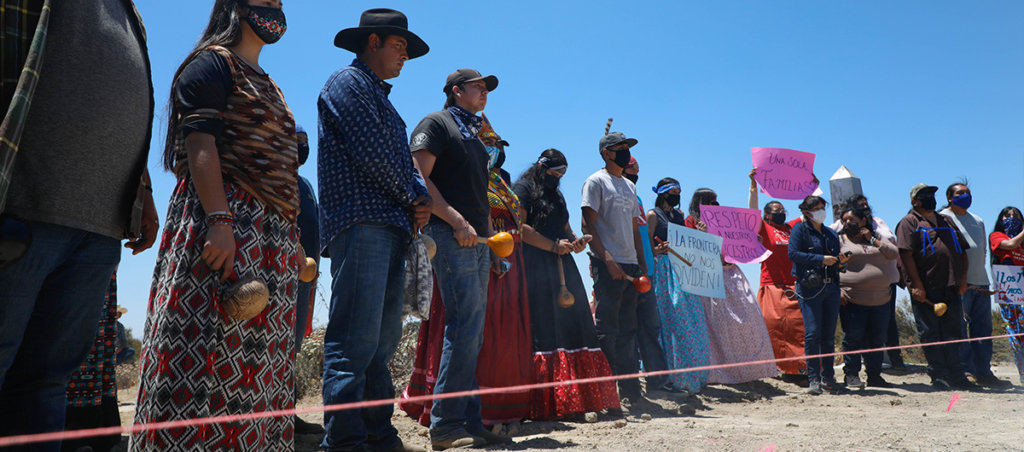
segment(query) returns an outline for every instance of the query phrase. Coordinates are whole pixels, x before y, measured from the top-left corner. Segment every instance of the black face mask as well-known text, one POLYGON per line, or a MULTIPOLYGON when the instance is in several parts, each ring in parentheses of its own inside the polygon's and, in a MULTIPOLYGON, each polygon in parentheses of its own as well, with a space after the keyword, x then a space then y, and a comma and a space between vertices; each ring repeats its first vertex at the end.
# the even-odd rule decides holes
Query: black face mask
POLYGON ((937 205, 937 203, 933 195, 928 197, 921 197, 917 198, 919 203, 919 207, 925 210, 930 211, 934 211, 937 205))
POLYGON ((769 213, 769 221, 776 224, 784 224, 786 219, 786 214, 782 212, 769 213))
POLYGON ((277 42, 283 35, 287 29, 287 25, 285 15, 282 9, 260 6, 249 6, 250 11, 245 19, 249 26, 262 41, 267 44, 272 44, 277 42))
POLYGON ((541 182, 542 187, 547 190, 553 190, 557 188, 560 182, 560 177, 545 173, 542 175, 541 182))
POLYGON ((308 142, 304 142, 300 141, 298 144, 298 159, 299 165, 305 164, 307 160, 309 155, 310 149, 308 142))
POLYGON ((629 180, 633 183, 636 184, 638 180, 638 175, 634 174, 629 174, 625 173, 624 172, 623 177, 629 180))
POLYGON ((631 154, 629 149, 624 149, 622 150, 612 150, 615 154, 614 158, 611 160, 619 167, 624 169, 629 166, 631 158, 631 154))
POLYGON ((668 194, 670 195, 666 195, 665 200, 668 205, 672 207, 674 207, 678 205, 680 201, 680 195, 678 194, 668 194))
POLYGON ((845 235, 850 236, 854 236, 859 234, 862 228, 862 227, 855 222, 851 222, 844 223, 843 231, 845 235))

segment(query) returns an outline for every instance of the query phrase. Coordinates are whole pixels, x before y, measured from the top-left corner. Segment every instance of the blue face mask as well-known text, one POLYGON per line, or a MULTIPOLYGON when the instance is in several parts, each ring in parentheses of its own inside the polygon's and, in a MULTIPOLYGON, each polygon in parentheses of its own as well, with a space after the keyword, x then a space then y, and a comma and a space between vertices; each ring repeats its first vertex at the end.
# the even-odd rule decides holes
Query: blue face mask
POLYGON ((488 161, 488 169, 493 169, 494 166, 500 154, 500 149, 495 146, 485 146, 489 158, 488 161))
POLYGON ((1003 219, 1003 223, 1004 229, 1007 235, 1012 238, 1020 234, 1024 226, 1024 222, 1020 218, 1014 217, 1011 217, 1003 219))
POLYGON ((951 199, 951 204, 964 209, 968 209, 972 203, 972 197, 970 193, 963 193, 963 194, 956 196, 951 199))

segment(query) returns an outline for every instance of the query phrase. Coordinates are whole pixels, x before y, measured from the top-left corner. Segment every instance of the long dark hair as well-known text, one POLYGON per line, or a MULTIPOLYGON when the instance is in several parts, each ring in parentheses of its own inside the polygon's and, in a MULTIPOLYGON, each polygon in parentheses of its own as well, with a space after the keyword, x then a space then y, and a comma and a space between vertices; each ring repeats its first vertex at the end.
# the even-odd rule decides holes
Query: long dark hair
MULTIPOLYGON (((657 182, 656 188, 660 188, 665 185, 674 184, 680 184, 676 179, 669 177, 665 177, 657 182)), ((668 195, 667 191, 666 193, 658 194, 656 198, 655 206, 660 208, 665 199, 668 195)), ((676 206, 670 206, 673 208, 676 206)))
MULTIPOLYGON (((991 232, 1000 232, 1005 233, 1005 227, 1002 220, 1004 216, 1005 216, 1012 212, 1015 213, 1018 218, 1024 218, 1020 209, 1012 206, 1007 206, 1000 211, 994 224, 993 231, 991 232)), ((997 265, 1001 264, 1003 263, 998 261, 994 253, 990 253, 991 259, 991 263, 997 265)))
POLYGON ((690 216, 697 220, 700 220, 700 205, 709 205, 713 202, 717 202, 717 193, 713 190, 709 188, 699 188, 693 193, 688 212, 690 216))
POLYGON ((212 9, 208 25, 193 49, 177 69, 172 80, 171 91, 167 105, 168 117, 168 123, 163 154, 163 167, 169 171, 173 170, 176 160, 174 145, 181 119, 181 112, 176 109, 174 103, 174 91, 177 80, 184 68, 204 49, 212 45, 228 47, 236 45, 241 41, 243 26, 243 19, 248 10, 248 4, 243 0, 216 0, 212 9))
POLYGON ((531 206, 531 210, 528 215, 527 222, 533 226, 544 225, 555 209, 560 207, 564 208, 565 202, 557 186, 550 190, 545 189, 542 180, 548 168, 538 162, 541 158, 547 158, 553 166, 568 165, 563 153, 552 147, 542 152, 538 161, 528 167, 521 175, 515 184, 524 186, 527 190, 524 199, 525 204, 531 206))

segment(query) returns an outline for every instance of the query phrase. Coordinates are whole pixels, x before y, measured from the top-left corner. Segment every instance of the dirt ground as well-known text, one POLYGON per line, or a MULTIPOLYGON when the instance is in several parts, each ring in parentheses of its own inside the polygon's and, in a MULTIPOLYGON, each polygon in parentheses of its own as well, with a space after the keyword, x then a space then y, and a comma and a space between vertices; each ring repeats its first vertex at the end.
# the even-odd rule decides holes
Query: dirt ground
MULTIPOLYGON (((1012 365, 1002 364, 994 367, 997 377, 1012 381, 1016 386, 1005 390, 937 391, 932 389, 922 366, 911 366, 907 373, 884 375, 896 388, 855 390, 845 394, 805 395, 801 387, 773 379, 738 385, 710 385, 698 396, 687 398, 674 397, 664 393, 648 394, 653 404, 641 409, 636 409, 624 419, 605 414, 599 415, 597 422, 589 423, 582 418, 557 422, 530 422, 504 427, 514 438, 514 444, 487 450, 537 451, 559 449, 616 451, 633 450, 656 451, 900 451, 999 451, 1024 450, 1024 391, 1012 365), (951 399, 956 394, 960 397, 947 412, 951 399)), ((393 421, 405 442, 429 449, 428 431, 397 409, 393 421)), ((120 391, 122 426, 132 421, 136 387, 120 391)), ((320 440, 320 434, 297 437, 296 451, 314 451, 320 440)), ((304 407, 319 405, 319 399, 308 397, 298 404, 304 407)), ((303 415, 309 421, 322 422, 322 415, 303 415)))

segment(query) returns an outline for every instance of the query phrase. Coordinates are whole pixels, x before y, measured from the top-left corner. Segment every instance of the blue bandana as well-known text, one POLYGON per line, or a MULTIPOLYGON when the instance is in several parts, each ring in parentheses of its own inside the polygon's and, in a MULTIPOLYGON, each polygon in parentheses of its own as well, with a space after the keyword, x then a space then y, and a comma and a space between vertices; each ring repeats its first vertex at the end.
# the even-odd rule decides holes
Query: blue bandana
POLYGON ((674 189, 681 190, 680 184, 674 183, 670 183, 657 187, 652 187, 653 192, 657 194, 664 194, 674 189))
POLYGON ((483 122, 483 118, 473 114, 463 108, 456 106, 446 108, 452 115, 464 139, 471 139, 477 137, 482 126, 483 122))

